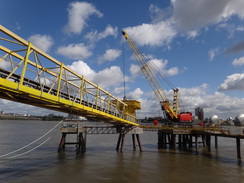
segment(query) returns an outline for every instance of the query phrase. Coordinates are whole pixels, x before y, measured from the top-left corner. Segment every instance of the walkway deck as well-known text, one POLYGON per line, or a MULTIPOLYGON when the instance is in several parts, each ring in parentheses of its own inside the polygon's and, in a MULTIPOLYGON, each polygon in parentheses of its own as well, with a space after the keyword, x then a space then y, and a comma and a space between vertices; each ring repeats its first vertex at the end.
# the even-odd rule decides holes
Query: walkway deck
POLYGON ((91 120, 95 120, 103 122, 107 122, 120 125, 139 126, 136 122, 135 110, 140 109, 140 102, 133 100, 127 100, 123 101, 119 99, 90 81, 75 72, 65 65, 39 49, 4 27, 0 25, 0 97, 5 99, 32 105, 62 112, 86 117, 91 120))

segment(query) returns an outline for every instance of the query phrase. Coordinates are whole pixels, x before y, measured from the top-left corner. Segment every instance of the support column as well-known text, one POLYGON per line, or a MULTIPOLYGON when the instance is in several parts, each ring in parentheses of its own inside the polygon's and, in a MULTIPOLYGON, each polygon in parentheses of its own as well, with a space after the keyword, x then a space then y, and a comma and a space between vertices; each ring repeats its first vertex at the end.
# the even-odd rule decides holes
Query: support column
POLYGON ((206 135, 202 135, 202 140, 203 146, 206 146, 206 135))
MULTIPOLYGON (((169 145, 170 147, 171 145, 170 146, 171 141, 171 137, 170 134, 167 134, 169 145)), ((166 144, 167 144, 167 143, 166 142, 166 144)))
POLYGON ((195 138, 195 146, 197 150, 198 148, 198 135, 196 135, 195 138))
POLYGON ((120 150, 120 152, 123 152, 124 144, 125 134, 122 134, 121 138, 122 138, 120 150))
POLYGON ((116 150, 119 151, 119 149, 121 141, 122 134, 120 132, 117 143, 116 150))
POLYGON ((187 140, 186 135, 183 135, 183 149, 186 150, 187 148, 187 140))
POLYGON ((158 148, 166 148, 167 144, 167 136, 164 132, 163 134, 163 131, 159 130, 158 133, 158 148))
POLYGON ((177 135, 173 134, 171 136, 170 148, 175 149, 176 149, 176 136, 177 135))
POLYGON ((159 149, 163 148, 163 135, 162 131, 158 130, 158 147, 159 149))
POLYGON ((165 134, 163 134, 163 148, 167 149, 165 148, 167 148, 167 135, 165 134))
POLYGON ((180 133, 178 136, 178 141, 179 149, 183 148, 182 147, 182 135, 180 133))
POLYGON ((193 146, 193 144, 192 139, 193 139, 191 134, 190 136, 189 134, 189 148, 192 148, 193 146))
POLYGON ((132 134, 133 147, 133 151, 137 150, 136 149, 135 140, 135 134, 132 134))
POLYGON ((208 148, 208 152, 211 152, 211 135, 206 135, 206 144, 208 148))
POLYGON ((77 151, 80 152, 85 152, 86 148, 86 137, 85 138, 84 136, 86 136, 86 133, 85 133, 83 137, 83 135, 83 133, 79 133, 78 142, 78 146, 77 151))
POLYGON ((215 136, 215 147, 217 150, 218 146, 218 138, 219 137, 215 136))
POLYGON ((59 146, 58 150, 59 152, 63 150, 65 150, 65 145, 66 137, 66 133, 62 133, 62 135, 59 146))
POLYGON ((236 142, 237 152, 237 157, 238 161, 241 161, 241 147, 240 138, 236 138, 236 142))
POLYGON ((136 134, 136 136, 138 144, 140 151, 141 153, 142 151, 142 149, 140 139, 139 134, 136 134))

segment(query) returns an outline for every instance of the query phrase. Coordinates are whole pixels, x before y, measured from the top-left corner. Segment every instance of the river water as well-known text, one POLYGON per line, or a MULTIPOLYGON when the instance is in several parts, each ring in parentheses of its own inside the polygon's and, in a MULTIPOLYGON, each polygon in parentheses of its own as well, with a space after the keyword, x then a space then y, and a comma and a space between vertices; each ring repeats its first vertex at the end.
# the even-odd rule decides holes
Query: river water
MULTIPOLYGON (((7 183, 72 183, 91 183, 95 182, 108 183, 155 183, 159 182, 172 183, 196 183, 194 182, 221 183, 239 183, 244 182, 244 163, 237 161, 235 139, 227 138, 219 138, 218 150, 214 149, 214 142, 212 142, 212 150, 210 154, 201 144, 198 150, 193 148, 191 151, 173 150, 166 149, 160 150, 157 149, 157 132, 145 132, 140 136, 143 148, 143 152, 133 150, 131 134, 126 136, 125 140, 124 153, 115 151, 118 135, 103 135, 87 134, 87 151, 83 154, 77 154, 74 145, 68 146, 64 152, 58 153, 57 150, 61 136, 59 126, 46 135, 42 136, 59 123, 52 121, 22 121, 0 120, 0 182, 7 183)), ((241 145, 242 155, 244 159, 244 140, 241 140, 241 145)))

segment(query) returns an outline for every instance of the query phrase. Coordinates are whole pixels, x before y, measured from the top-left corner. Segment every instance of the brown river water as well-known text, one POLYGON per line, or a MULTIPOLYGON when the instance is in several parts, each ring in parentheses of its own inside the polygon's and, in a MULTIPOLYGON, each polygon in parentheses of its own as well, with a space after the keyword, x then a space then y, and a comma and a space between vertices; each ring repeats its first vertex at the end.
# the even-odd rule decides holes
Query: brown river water
MULTIPOLYGON (((133 151, 131 134, 126 136, 125 140, 124 153, 115 151, 118 135, 103 135, 87 134, 87 149, 85 153, 76 153, 75 145, 67 146, 65 152, 58 153, 57 150, 61 137, 60 126, 53 128, 59 122, 51 121, 44 121, 0 120, 0 183, 45 183, 91 183, 95 182, 108 183, 155 183, 159 182, 172 183, 240 183, 244 182, 244 163, 237 161, 235 139, 227 138, 219 138, 218 149, 214 149, 214 142, 212 142, 212 151, 208 152, 206 148, 200 145, 198 151, 194 148, 190 151, 163 149, 159 150, 157 147, 157 132, 145 132, 140 136, 143 150, 141 153, 139 150, 133 151), (54 129, 51 132, 44 136, 50 129, 54 129)), ((244 140, 241 140, 241 151, 244 162, 244 140)))

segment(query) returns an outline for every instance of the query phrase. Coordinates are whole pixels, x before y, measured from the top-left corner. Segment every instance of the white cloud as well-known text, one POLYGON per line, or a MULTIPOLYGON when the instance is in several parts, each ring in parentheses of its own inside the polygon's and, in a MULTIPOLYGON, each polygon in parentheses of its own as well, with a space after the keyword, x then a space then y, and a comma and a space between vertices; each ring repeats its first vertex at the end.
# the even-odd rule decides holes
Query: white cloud
POLYGON ((30 105, 25 104, 11 101, 3 99, 0 99, 1 110, 5 111, 3 112, 5 113, 9 113, 26 114, 36 115, 38 116, 47 115, 51 113, 57 115, 67 116, 68 115, 60 112, 59 112, 48 109, 37 107, 30 105), (14 105, 14 109, 13 107, 14 105))
POLYGON ((164 75, 171 76, 176 75, 180 72, 179 71, 178 67, 173 67, 167 70, 166 67, 168 63, 168 60, 157 59, 153 59, 149 61, 149 64, 151 64, 151 67, 155 69, 164 75))
POLYGON ((218 55, 219 48, 214 48, 212 49, 208 52, 209 56, 209 61, 212 61, 216 55, 217 53, 218 55))
POLYGON ((244 31, 244 26, 239 25, 239 26, 236 27, 236 30, 239 31, 244 31))
MULTIPOLYGON (((157 79, 162 79, 162 75, 163 77, 167 76, 171 76, 179 74, 179 72, 180 72, 178 67, 174 67, 167 69, 166 69, 168 62, 168 60, 158 59, 151 59, 151 60, 147 62, 150 64, 150 67, 154 73, 157 79)), ((140 76, 142 72, 139 66, 134 64, 131 64, 130 69, 131 78, 134 79, 139 76, 140 76)), ((185 67, 183 71, 187 69, 185 67)))
POLYGON ((139 66, 134 64, 131 64, 130 68, 130 72, 132 76, 132 77, 136 77, 141 74, 141 70, 139 66))
POLYGON ((179 71, 178 67, 174 67, 170 68, 170 69, 166 71, 165 75, 169 76, 173 76, 178 74, 179 72, 179 71))
POLYGON ((116 49, 109 49, 97 60, 99 60, 99 64, 103 63, 105 61, 113 61, 117 59, 121 54, 121 51, 116 49))
POLYGON ((236 15, 243 19, 244 18, 244 14, 243 10, 244 6, 244 1, 242 0, 229 0, 228 3, 228 5, 227 5, 223 14, 224 17, 228 17, 232 15, 236 15))
POLYGON ((244 57, 239 57, 241 58, 235 59, 234 60, 232 63, 234 66, 239 66, 244 65, 244 57))
POLYGON ((112 86, 113 87, 119 86, 123 81, 124 76, 119 66, 112 66, 103 70, 96 72, 89 67, 85 62, 81 61, 75 61, 77 62, 73 62, 72 65, 68 65, 70 68, 79 74, 82 75, 89 80, 95 84, 100 86, 100 87, 104 89, 108 89, 112 86))
POLYGON ((90 80, 90 79, 92 80, 95 74, 95 71, 90 68, 87 64, 88 63, 86 63, 82 61, 76 61, 71 64, 73 65, 67 65, 68 67, 79 74, 84 76, 85 77, 90 80))
POLYGON ((96 31, 90 32, 84 37, 87 39, 91 41, 92 42, 96 42, 109 36, 112 36, 117 37, 118 33, 118 29, 117 27, 113 28, 112 26, 108 25, 104 31, 99 33, 96 31))
POLYGON ((156 68, 158 70, 164 70, 166 66, 168 63, 168 61, 167 60, 157 59, 151 59, 149 62, 149 66, 150 64, 152 68, 156 68))
MULTIPOLYGON (((0 66, 1 68, 8 69, 10 66, 10 62, 8 62, 4 60, 3 60, 1 61, 0 62, 0 66)), ((1 60, 1 59, 0 58, 0 60, 1 60)))
POLYGON ((124 94, 124 91, 127 91, 129 89, 126 85, 126 87, 122 86, 123 87, 115 87, 115 88, 112 93, 114 94, 112 95, 116 95, 114 96, 124 94))
POLYGON ((112 87, 119 86, 123 81, 123 74, 120 68, 121 67, 116 66, 112 66, 108 68, 103 69, 105 70, 99 71, 99 72, 95 74, 94 79, 92 81, 97 84, 102 88, 104 89, 108 89, 111 85, 112 87))
POLYGON ((104 15, 95 8, 92 4, 85 2, 73 2, 69 4, 68 13, 69 13, 68 18, 68 22, 64 29, 65 33, 69 33, 80 34, 86 26, 88 26, 89 25, 85 22, 89 19, 90 16, 95 15, 99 17, 101 17, 104 15))
POLYGON ((27 40, 31 42, 33 42, 31 43, 40 49, 45 52, 48 52, 51 47, 52 46, 54 42, 52 37, 48 35, 44 35, 37 34, 30 36, 27 40))
POLYGON ((161 9, 157 6, 152 4, 149 7, 150 17, 152 18, 152 22, 155 23, 159 23, 157 22, 163 21, 169 18, 170 18, 170 17, 172 14, 172 9, 173 11, 172 7, 164 8, 165 9, 161 9))
POLYGON ((137 26, 133 27, 129 27, 125 28, 125 30, 130 37, 140 46, 146 45, 153 46, 160 46, 165 45, 167 46, 176 35, 176 31, 172 25, 170 21, 164 21, 154 24, 144 24, 137 26))
POLYGON ((188 39, 192 39, 198 36, 199 32, 198 34, 198 31, 194 30, 190 31, 189 30, 186 34, 186 35, 188 39))
POLYGON ((186 30, 191 30, 198 29, 207 25, 214 24, 224 21, 228 19, 233 15, 236 15, 243 19, 244 15, 244 12, 242 11, 244 7, 244 1, 240 0, 197 0, 199 1, 191 0, 171 0, 171 2, 173 6, 174 11, 173 16, 175 23, 179 28, 188 31, 186 30))
POLYGON ((219 31, 221 29, 226 29, 228 32, 229 33, 228 38, 232 38, 234 34, 236 31, 240 31, 241 27, 236 27, 236 25, 232 23, 221 23, 217 25, 217 29, 215 30, 219 31))
POLYGON ((149 10, 152 20, 152 24, 142 24, 137 26, 124 28, 131 38, 140 46, 148 45, 151 46, 165 46, 170 49, 169 43, 176 37, 179 32, 183 31, 183 35, 190 39, 197 37, 200 33, 199 34, 199 29, 215 24, 222 24, 223 28, 227 29, 229 32, 229 37, 233 36, 235 31, 243 31, 243 27, 241 26, 236 27, 234 24, 229 24, 225 23, 234 15, 239 16, 242 20, 244 17, 244 12, 242 11, 244 7, 244 0, 197 0, 199 1, 191 0, 171 0, 171 7, 165 9, 161 9, 155 5, 150 5, 149 10))
POLYGON ((59 54, 71 59, 85 59, 91 56, 92 54, 92 52, 88 49, 90 48, 86 46, 82 43, 78 44, 70 44, 67 46, 60 46, 57 51, 58 54, 59 52, 59 54))
POLYGON ((141 100, 141 96, 145 93, 139 88, 137 88, 133 91, 128 93, 127 98, 127 99, 140 100, 141 100))
MULTIPOLYGON (((244 99, 235 97, 233 98, 224 94, 225 93, 217 92, 210 94, 208 92, 208 84, 202 84, 201 86, 190 88, 179 88, 180 96, 180 102, 181 106, 187 111, 193 112, 193 116, 194 114, 195 108, 199 107, 203 108, 205 118, 207 118, 214 114, 218 115, 221 119, 226 119, 230 116, 235 117, 239 114, 244 112, 244 99)), ((146 94, 147 93, 143 93, 143 94, 140 98, 142 109, 137 112, 140 118, 148 117, 152 117, 160 115, 162 116, 162 113, 158 114, 161 110, 159 102, 152 92, 150 97, 145 98, 146 94)), ((165 91, 170 100, 170 95, 171 91, 165 91)))
POLYGON ((244 90, 244 74, 238 73, 237 73, 227 76, 227 78, 218 88, 219 91, 232 90, 244 90))

